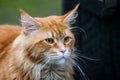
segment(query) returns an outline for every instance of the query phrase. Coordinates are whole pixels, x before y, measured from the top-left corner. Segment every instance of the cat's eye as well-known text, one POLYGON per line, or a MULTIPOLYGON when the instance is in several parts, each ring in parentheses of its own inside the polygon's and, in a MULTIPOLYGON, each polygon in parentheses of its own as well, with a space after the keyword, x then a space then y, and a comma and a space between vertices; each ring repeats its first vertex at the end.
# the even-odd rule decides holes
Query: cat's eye
POLYGON ((68 36, 64 38, 64 42, 67 43, 70 41, 70 37, 68 36))
POLYGON ((52 44, 54 43, 54 39, 52 38, 48 38, 44 40, 47 41, 45 42, 52 44))

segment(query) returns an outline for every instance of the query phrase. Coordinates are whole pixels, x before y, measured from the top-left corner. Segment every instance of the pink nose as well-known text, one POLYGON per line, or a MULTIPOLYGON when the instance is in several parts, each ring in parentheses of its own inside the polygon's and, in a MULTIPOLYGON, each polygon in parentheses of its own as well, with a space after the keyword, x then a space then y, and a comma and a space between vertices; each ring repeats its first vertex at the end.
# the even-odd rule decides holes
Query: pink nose
POLYGON ((66 50, 60 50, 61 53, 65 53, 66 50))

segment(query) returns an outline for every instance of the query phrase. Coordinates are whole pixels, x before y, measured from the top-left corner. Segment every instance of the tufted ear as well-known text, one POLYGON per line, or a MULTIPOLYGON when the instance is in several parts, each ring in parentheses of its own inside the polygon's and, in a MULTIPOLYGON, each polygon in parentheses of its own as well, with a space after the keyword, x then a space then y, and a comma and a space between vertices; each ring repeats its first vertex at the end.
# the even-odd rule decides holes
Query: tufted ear
POLYGON ((63 22, 69 25, 73 24, 75 22, 76 18, 78 15, 77 8, 78 10, 79 4, 77 4, 74 9, 70 11, 64 15, 63 16, 63 22))
POLYGON ((37 23, 34 18, 33 18, 23 10, 21 9, 19 9, 19 10, 21 14, 21 22, 23 29, 24 33, 28 35, 32 33, 34 31, 38 30, 39 27, 38 27, 37 23))

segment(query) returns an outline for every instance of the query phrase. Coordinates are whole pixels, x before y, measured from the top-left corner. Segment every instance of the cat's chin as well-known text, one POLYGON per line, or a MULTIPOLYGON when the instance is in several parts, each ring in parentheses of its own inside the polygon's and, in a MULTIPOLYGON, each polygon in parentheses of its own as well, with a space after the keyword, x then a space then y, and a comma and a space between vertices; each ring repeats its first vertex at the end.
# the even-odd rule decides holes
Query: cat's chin
POLYGON ((59 59, 61 60, 56 61, 56 64, 60 65, 64 65, 66 61, 66 59, 64 58, 59 59))

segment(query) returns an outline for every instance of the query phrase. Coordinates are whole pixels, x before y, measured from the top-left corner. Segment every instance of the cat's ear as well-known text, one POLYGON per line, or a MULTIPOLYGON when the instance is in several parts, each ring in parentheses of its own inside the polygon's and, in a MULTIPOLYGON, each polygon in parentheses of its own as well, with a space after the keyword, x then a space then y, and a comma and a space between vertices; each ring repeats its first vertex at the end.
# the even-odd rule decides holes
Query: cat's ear
POLYGON ((78 10, 79 4, 77 4, 74 9, 73 9, 64 15, 63 16, 63 22, 69 25, 73 24, 76 20, 76 18, 78 15, 77 8, 78 10))
POLYGON ((19 10, 21 14, 21 22, 23 29, 24 33, 28 35, 32 33, 34 31, 38 30, 39 27, 38 26, 35 20, 36 19, 34 19, 28 14, 24 11, 25 10, 20 9, 19 10))

